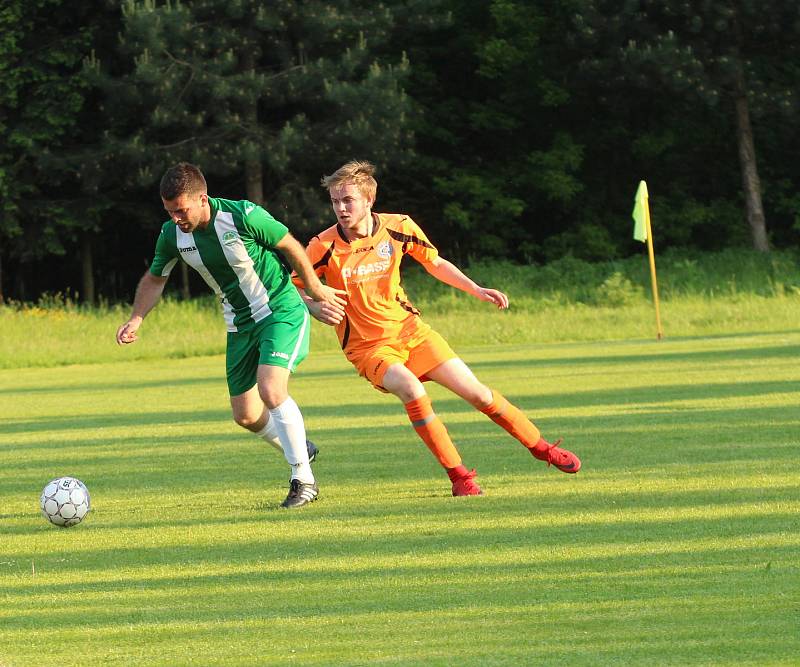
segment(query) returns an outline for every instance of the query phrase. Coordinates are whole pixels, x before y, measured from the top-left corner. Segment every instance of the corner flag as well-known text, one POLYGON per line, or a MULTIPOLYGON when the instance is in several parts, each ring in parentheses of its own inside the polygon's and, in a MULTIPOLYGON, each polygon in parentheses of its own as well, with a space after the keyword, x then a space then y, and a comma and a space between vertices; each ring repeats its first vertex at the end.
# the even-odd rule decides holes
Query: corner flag
POLYGON ((649 224, 649 197, 647 187, 645 181, 640 181, 635 198, 635 206, 632 215, 635 222, 633 238, 641 242, 646 242, 648 238, 649 224))
POLYGON ((646 183, 642 180, 639 184, 635 198, 635 204, 632 216, 635 223, 633 237, 636 240, 647 243, 651 277, 651 283, 656 316, 657 339, 661 339, 663 335, 661 324, 656 272, 649 207, 649 196, 646 183))

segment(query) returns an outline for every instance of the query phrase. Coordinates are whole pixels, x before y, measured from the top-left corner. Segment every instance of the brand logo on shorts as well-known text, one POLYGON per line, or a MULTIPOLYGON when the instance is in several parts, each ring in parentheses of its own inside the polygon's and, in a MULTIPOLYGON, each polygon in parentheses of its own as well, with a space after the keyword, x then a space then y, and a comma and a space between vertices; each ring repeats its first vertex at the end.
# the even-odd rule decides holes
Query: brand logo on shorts
POLYGON ((222 243, 229 246, 235 244, 239 240, 239 236, 236 232, 232 231, 226 231, 222 236, 222 243))
POLYGON ((277 357, 288 360, 289 359, 289 355, 285 353, 277 351, 273 351, 271 354, 272 357, 277 357))
POLYGON ((393 248, 391 243, 387 239, 377 246, 376 251, 379 257, 386 258, 390 257, 393 253, 393 248))

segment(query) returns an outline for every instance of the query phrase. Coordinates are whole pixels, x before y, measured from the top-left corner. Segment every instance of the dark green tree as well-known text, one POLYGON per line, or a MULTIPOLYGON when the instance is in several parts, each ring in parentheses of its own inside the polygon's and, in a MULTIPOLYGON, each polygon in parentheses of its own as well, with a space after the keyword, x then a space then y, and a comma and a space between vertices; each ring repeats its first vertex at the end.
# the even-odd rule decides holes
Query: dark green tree
POLYGON ((25 268, 49 256, 63 256, 70 251, 81 236, 85 227, 86 211, 74 194, 75 174, 62 171, 52 165, 49 159, 72 142, 79 141, 82 133, 79 114, 85 103, 86 87, 79 75, 83 60, 90 47, 93 32, 85 16, 92 13, 91 3, 81 3, 78 8, 62 0, 13 0, 0 7, 0 74, 4 83, 0 92, 0 198, 2 210, 0 221, 0 263, 15 266, 16 292, 22 297, 26 296, 25 268))
POLYGON ((713 110, 732 118, 735 134, 729 139, 737 148, 746 215, 753 247, 764 252, 770 250, 762 199, 762 188, 758 171, 753 122, 782 122, 796 118, 798 108, 796 93, 797 60, 800 55, 800 4, 790 0, 765 0, 761 2, 742 0, 709 0, 701 3, 643 0, 620 3, 600 1, 587 1, 576 16, 576 26, 589 42, 602 43, 601 54, 609 43, 609 34, 619 38, 616 54, 626 76, 637 81, 643 89, 668 88, 681 104, 713 110))
POLYGON ((121 72, 99 58, 88 62, 88 70, 105 95, 104 108, 111 121, 104 133, 104 143, 116 160, 127 165, 132 184, 153 186, 167 165, 179 160, 195 161, 213 178, 212 191, 223 196, 243 196, 265 205, 296 232, 308 233, 327 221, 319 178, 349 157, 364 156, 382 165, 402 157, 410 141, 406 120, 411 105, 401 86, 409 65, 399 48, 393 58, 380 62, 373 52, 387 38, 393 21, 391 5, 370 5, 370 11, 364 3, 278 0, 267 5, 255 0, 209 0, 184 4, 129 0, 123 4, 124 24, 119 47, 123 60, 121 72))
MULTIPOLYGON (((737 116, 733 99, 720 96, 713 105, 694 91, 664 82, 667 75, 636 50, 661 31, 661 24, 649 22, 642 8, 665 3, 496 0, 489 3, 450 3, 453 22, 411 53, 413 65, 410 89, 425 111, 417 127, 420 156, 405 186, 416 194, 416 203, 430 219, 443 221, 436 231, 440 244, 462 260, 489 255, 525 260, 547 260, 570 253, 586 259, 603 259, 634 251, 628 221, 636 185, 642 177, 651 183, 660 242, 666 246, 708 249, 751 242, 750 227, 742 224, 742 169, 737 168, 737 116)), ((796 171, 784 148, 798 132, 794 103, 781 96, 781 84, 797 79, 797 60, 764 51, 755 70, 776 94, 753 96, 770 103, 751 105, 756 145, 760 144, 770 180, 771 212, 797 217, 796 171)), ((790 223, 779 219, 772 228, 785 240, 790 223)))
POLYGON ((584 162, 584 148, 580 142, 581 122, 570 122, 580 111, 563 72, 577 56, 564 50, 563 37, 571 14, 557 2, 532 3, 521 0, 494 0, 488 3, 465 3, 449 1, 452 20, 418 51, 412 51, 413 83, 409 88, 425 111, 417 131, 420 139, 417 182, 429 189, 427 200, 421 191, 417 197, 442 248, 463 262, 484 257, 503 257, 529 261, 545 257, 545 239, 570 229, 592 226, 597 234, 585 233, 587 255, 607 254, 610 246, 600 226, 581 210, 583 188, 580 175, 584 162))

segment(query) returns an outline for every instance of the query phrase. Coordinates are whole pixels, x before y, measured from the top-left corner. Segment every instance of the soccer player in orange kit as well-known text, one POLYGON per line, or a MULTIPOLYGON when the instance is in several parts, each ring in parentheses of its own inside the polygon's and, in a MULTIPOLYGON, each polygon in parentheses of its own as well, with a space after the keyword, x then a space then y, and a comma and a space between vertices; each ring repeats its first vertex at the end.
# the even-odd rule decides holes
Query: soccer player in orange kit
MULTIPOLYGON (((417 224, 407 215, 372 212, 377 190, 373 164, 352 160, 321 181, 328 190, 337 223, 313 237, 305 249, 317 275, 330 287, 347 291, 347 306, 304 299, 313 317, 335 327, 342 349, 359 373, 381 391, 392 393, 402 401, 414 429, 447 472, 454 496, 475 495, 483 493, 475 480, 476 470, 467 470, 442 421, 436 416, 422 382, 429 379, 451 390, 493 420, 526 447, 533 456, 567 473, 576 473, 581 467, 580 459, 571 452, 544 440, 536 426, 517 408, 496 391, 484 386, 437 332, 424 322, 407 298, 400 282, 400 264, 404 255, 411 255, 434 278, 505 310, 509 300, 503 292, 478 286, 452 263, 442 258, 417 224)), ((295 277, 295 284, 304 295, 302 279, 295 277)))

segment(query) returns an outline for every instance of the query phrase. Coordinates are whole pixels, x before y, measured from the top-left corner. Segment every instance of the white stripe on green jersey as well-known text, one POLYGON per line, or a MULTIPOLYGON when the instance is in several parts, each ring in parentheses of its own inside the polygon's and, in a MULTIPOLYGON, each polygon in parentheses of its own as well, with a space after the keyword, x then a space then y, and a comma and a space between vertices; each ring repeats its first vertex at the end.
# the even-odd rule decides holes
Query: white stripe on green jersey
MULTIPOLYGON (((209 270, 205 266, 195 245, 194 234, 182 232, 175 224, 176 244, 181 258, 190 266, 196 270, 219 298, 222 305, 224 318, 229 330, 237 331, 233 323, 234 319, 234 312, 222 289, 209 270)), ((173 267, 176 260, 172 260, 169 270, 173 267)))
POLYGON ((168 276, 179 257, 196 270, 220 299, 228 331, 233 332, 245 330, 277 310, 289 310, 305 307, 291 282, 289 273, 274 248, 289 230, 261 207, 248 201, 234 201, 209 197, 212 221, 203 229, 197 229, 191 233, 183 233, 171 220, 163 224, 156 246, 156 253, 149 270, 153 275, 168 276))
POLYGON ((309 315, 307 311, 304 315, 303 323, 299 334, 297 338, 297 342, 289 358, 287 366, 290 371, 293 371, 295 367, 295 362, 300 351, 303 345, 305 331, 309 324, 309 315))

